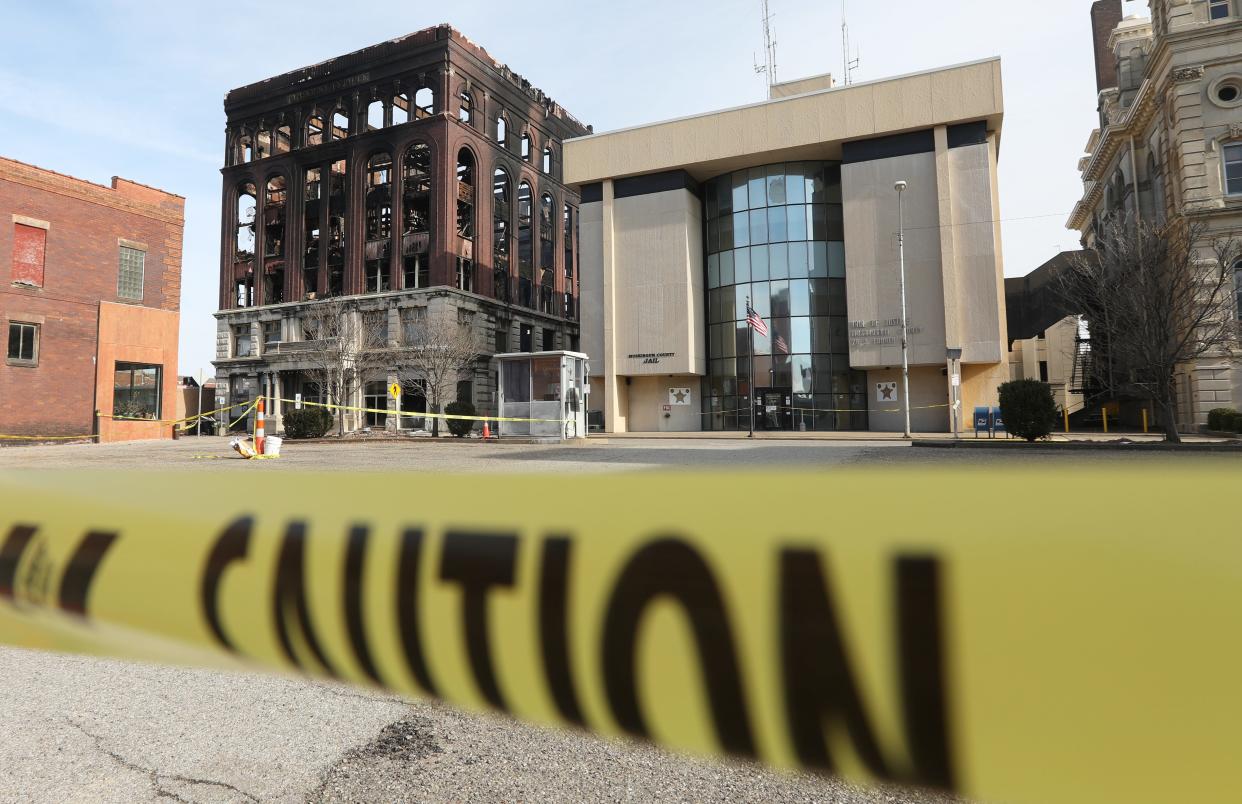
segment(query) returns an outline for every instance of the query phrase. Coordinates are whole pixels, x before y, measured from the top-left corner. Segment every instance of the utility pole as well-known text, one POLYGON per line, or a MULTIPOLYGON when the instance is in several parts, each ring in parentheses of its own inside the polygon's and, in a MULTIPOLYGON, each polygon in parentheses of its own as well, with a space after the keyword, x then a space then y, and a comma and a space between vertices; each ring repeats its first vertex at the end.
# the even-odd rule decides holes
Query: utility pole
POLYGON ((852 72, 860 65, 860 60, 857 56, 851 59, 849 35, 846 12, 846 0, 842 0, 842 38, 843 74, 842 78, 845 86, 849 86, 853 83, 852 78, 852 72))
POLYGON ((768 0, 762 0, 761 8, 765 55, 765 65, 759 65, 756 58, 754 68, 757 74, 765 75, 767 82, 767 97, 771 99, 771 87, 777 83, 776 42, 774 38, 774 33, 771 23, 773 16, 770 12, 768 0))
POLYGON ((908 185, 906 181, 897 181, 894 186, 898 196, 899 228, 898 235, 899 257, 899 286, 901 305, 901 338, 904 406, 904 437, 908 439, 912 438, 910 418, 909 368, 908 353, 908 330, 904 259, 904 227, 903 194, 908 185))

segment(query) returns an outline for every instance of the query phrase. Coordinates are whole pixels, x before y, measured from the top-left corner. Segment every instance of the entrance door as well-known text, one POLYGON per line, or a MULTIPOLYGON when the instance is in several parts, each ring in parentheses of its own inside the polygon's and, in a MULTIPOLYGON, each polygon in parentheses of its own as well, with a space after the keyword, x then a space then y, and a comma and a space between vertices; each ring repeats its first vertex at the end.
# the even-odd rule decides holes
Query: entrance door
POLYGON ((773 431, 792 430, 792 388, 759 388, 757 392, 755 415, 755 429, 773 431))

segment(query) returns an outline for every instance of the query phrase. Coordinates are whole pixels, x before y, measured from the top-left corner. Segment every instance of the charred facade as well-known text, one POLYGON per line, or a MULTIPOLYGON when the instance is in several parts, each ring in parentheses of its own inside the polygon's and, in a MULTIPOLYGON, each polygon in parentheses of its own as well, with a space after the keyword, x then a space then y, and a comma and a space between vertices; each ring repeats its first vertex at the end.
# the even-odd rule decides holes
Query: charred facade
MULTIPOLYGON (((217 347, 217 402, 226 404, 265 395, 280 427, 281 398, 321 398, 323 392, 308 379, 305 355, 317 345, 305 323, 310 307, 333 300, 361 319, 388 322, 383 336, 396 346, 410 329, 407 323, 433 315, 453 316, 476 331, 481 354, 578 348, 578 195, 561 181, 561 141, 590 131, 541 92, 449 26, 435 27, 232 91, 224 99, 227 117, 217 347)), ((472 376, 462 376, 459 395, 489 413, 495 406, 495 365, 483 358, 472 376)), ((379 403, 395 371, 358 377, 351 404, 368 408, 379 403)), ((417 419, 360 415, 347 418, 350 426, 421 426, 417 419)), ((426 410, 418 389, 407 389, 408 399, 386 401, 390 410, 426 410)))

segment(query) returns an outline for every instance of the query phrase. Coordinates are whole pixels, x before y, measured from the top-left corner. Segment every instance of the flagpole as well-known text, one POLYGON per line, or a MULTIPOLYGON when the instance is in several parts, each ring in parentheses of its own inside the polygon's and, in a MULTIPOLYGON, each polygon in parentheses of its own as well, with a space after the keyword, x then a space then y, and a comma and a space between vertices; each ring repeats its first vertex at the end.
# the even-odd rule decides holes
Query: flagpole
POLYGON ((755 400, 754 373, 754 326, 751 314, 751 309, 749 297, 747 297, 746 302, 747 319, 749 338, 749 392, 748 396, 750 403, 749 433, 747 437, 753 439, 754 433, 755 400))

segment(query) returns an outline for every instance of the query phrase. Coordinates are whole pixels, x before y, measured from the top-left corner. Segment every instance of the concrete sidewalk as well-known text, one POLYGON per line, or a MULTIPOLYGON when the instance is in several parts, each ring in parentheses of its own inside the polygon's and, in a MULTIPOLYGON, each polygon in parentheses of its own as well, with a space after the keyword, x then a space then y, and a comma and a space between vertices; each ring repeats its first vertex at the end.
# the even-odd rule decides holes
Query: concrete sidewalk
MULTIPOLYGON (((776 441, 902 442, 908 441, 903 434, 895 432, 851 431, 756 431, 753 440, 776 441)), ((588 441, 633 440, 751 440, 746 431, 701 431, 687 432, 601 433, 588 435, 588 441)), ((1163 435, 1152 433, 1147 434, 1130 432, 1072 432, 1051 434, 1050 440, 1056 442, 1082 441, 1105 442, 1124 440, 1136 442, 1160 442, 1164 440, 1163 435)), ((1182 434, 1183 443, 1230 443, 1238 440, 1209 436, 1182 434)), ((954 439, 953 433, 915 433, 909 441, 942 441, 954 439)), ((965 441, 990 439, 981 434, 977 439, 973 432, 963 432, 959 439, 965 441)), ((1021 441, 1016 438, 1001 436, 997 440, 1021 441)))

